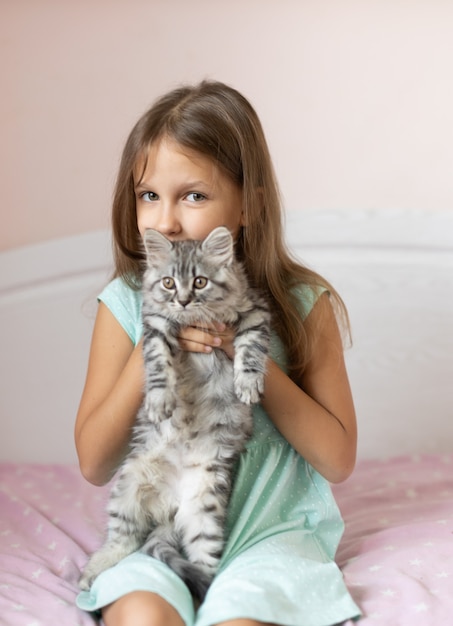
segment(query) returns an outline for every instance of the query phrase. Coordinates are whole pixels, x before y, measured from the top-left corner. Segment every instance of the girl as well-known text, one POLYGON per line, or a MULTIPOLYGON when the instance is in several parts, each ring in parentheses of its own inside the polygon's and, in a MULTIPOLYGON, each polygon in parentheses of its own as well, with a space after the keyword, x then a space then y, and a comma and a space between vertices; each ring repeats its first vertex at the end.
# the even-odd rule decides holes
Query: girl
MULTIPOLYGON (((137 123, 127 141, 120 166, 113 203, 113 228, 116 277, 102 293, 94 328, 87 377, 76 422, 75 436, 81 471, 90 482, 101 486, 111 478, 127 453, 133 421, 142 400, 143 373, 140 281, 143 270, 142 238, 146 228, 154 228, 172 240, 203 239, 215 226, 226 225, 235 237, 237 256, 244 262, 250 281, 266 294, 273 314, 273 334, 262 403, 254 409, 254 434, 239 462, 228 514, 225 549, 218 573, 203 603, 196 612, 187 587, 165 564, 137 552, 98 576, 90 591, 79 594, 78 606, 87 610, 101 610, 105 625, 166 626, 229 624, 237 626, 266 623, 307 626, 329 626, 359 615, 333 559, 344 526, 327 482, 345 481, 354 467, 356 450, 356 419, 343 358, 342 342, 337 317, 345 326, 346 314, 339 296, 323 278, 292 260, 283 243, 279 194, 260 120, 247 100, 232 88, 218 82, 204 82, 195 87, 180 88, 161 98, 137 123)), ((185 328, 180 337, 180 349, 201 352, 223 350, 232 358, 234 332, 216 323, 209 329, 185 328)))

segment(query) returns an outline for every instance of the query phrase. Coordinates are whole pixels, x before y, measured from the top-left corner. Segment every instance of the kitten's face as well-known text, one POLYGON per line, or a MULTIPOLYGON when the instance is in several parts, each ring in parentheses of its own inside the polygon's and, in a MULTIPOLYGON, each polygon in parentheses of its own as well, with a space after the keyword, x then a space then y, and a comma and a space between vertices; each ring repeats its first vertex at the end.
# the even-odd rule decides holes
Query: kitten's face
POLYGON ((147 231, 145 239, 147 250, 149 268, 144 277, 145 291, 161 309, 163 315, 184 325, 213 321, 219 319, 225 300, 235 280, 231 267, 233 256, 233 238, 226 228, 217 228, 203 242, 193 241, 170 242, 155 231, 147 231))

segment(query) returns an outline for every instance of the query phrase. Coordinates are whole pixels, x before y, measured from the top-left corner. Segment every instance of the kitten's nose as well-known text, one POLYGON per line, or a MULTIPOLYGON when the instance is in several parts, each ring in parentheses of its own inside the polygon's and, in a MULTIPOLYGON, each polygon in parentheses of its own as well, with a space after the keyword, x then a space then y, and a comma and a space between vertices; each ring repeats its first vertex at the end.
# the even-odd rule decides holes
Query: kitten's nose
POLYGON ((186 297, 186 298, 181 297, 179 298, 178 299, 178 303, 184 308, 188 305, 191 300, 190 297, 186 297))

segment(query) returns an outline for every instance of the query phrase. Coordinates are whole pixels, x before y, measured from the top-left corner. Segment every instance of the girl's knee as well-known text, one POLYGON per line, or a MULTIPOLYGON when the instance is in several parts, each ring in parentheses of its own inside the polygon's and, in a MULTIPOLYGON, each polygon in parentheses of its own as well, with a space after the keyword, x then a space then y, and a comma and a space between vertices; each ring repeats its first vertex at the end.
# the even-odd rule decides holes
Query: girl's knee
POLYGON ((106 626, 184 626, 184 622, 174 607, 158 595, 147 591, 135 591, 127 594, 106 607, 102 611, 103 620, 106 626))

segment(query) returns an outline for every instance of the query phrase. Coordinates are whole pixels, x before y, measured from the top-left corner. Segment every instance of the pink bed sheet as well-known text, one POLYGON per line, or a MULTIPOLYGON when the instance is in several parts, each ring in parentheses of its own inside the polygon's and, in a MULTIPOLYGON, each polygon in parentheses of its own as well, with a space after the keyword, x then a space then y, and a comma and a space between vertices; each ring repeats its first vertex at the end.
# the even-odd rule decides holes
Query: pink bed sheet
MULTIPOLYGON (((393 458, 386 461, 364 461, 359 463, 353 476, 345 483, 335 486, 334 491, 346 522, 346 531, 337 555, 351 593, 363 611, 362 626, 421 626, 453 623, 453 455, 393 458)), ((92 626, 96 620, 74 607, 79 571, 90 552, 101 542, 104 525, 104 504, 108 489, 90 486, 80 476, 78 468, 69 466, 0 464, 0 626, 92 626)))
POLYGON ((346 530, 337 554, 337 560, 343 570, 346 583, 365 617, 359 623, 364 626, 441 626, 453 623, 453 455, 439 456, 420 456, 395 458, 380 462, 376 461, 361 462, 351 478, 345 483, 335 486, 334 491, 346 523, 346 530))
POLYGON ((106 491, 92 486, 82 479, 78 468, 64 465, 28 465, 0 464, 0 626, 92 626, 96 623, 91 616, 77 609, 74 604, 80 568, 85 564, 87 553, 95 549, 101 540, 102 521, 106 491))

